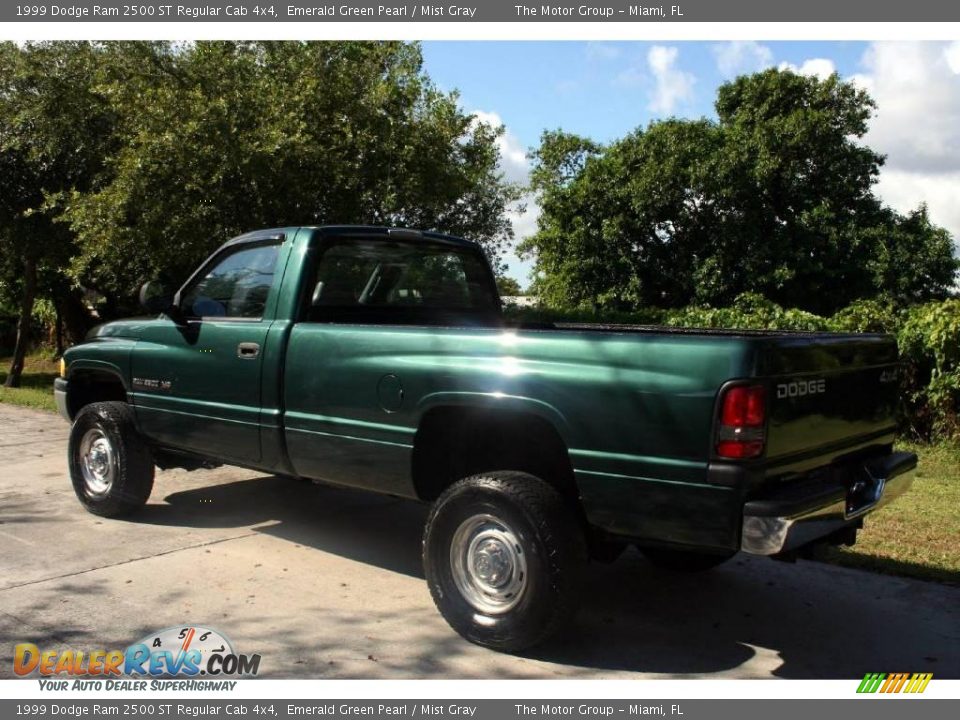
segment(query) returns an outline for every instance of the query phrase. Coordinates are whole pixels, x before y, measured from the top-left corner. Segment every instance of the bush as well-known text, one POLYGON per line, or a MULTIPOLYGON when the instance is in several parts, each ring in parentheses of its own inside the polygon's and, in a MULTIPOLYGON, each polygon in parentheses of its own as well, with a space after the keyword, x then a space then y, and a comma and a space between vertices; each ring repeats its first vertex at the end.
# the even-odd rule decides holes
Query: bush
POLYGON ((839 332, 860 332, 887 333, 896 334, 899 326, 899 317, 891 304, 887 302, 876 300, 860 300, 839 311, 829 319, 829 325, 831 330, 839 332))
POLYGON ((504 315, 507 321, 518 324, 533 325, 548 323, 587 323, 645 325, 666 325, 666 311, 655 308, 632 311, 599 310, 594 308, 558 308, 542 306, 522 307, 509 305, 504 307, 504 315))
POLYGON ((960 419, 958 415, 958 401, 960 397, 960 300, 952 299, 913 307, 904 313, 904 319, 897 335, 903 366, 902 386, 906 417, 914 434, 926 439, 940 438, 960 441, 960 419))
POLYGON ((677 310, 648 309, 630 312, 611 312, 592 309, 530 308, 508 308, 506 313, 509 320, 522 323, 585 322, 645 325, 657 324, 689 328, 769 329, 787 331, 818 331, 887 333, 896 336, 901 355, 901 405, 899 421, 902 432, 916 439, 927 441, 944 440, 960 442, 960 302, 956 299, 927 303, 899 311, 889 302, 882 300, 859 300, 828 318, 797 309, 785 309, 758 294, 746 293, 737 297, 730 307, 692 306, 677 310))
POLYGON ((828 329, 828 321, 822 317, 799 309, 785 309, 755 293, 745 293, 738 296, 731 307, 723 308, 698 307, 694 306, 668 313, 666 324, 679 327, 694 327, 785 330, 794 331, 815 331, 828 329))

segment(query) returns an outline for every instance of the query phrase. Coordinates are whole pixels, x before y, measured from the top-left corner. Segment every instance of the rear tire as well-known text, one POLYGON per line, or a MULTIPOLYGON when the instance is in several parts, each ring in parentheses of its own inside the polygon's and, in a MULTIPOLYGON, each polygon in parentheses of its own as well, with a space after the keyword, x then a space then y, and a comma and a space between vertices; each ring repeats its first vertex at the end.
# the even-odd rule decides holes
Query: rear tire
POLYGON ((82 505, 91 513, 105 517, 118 517, 134 511, 146 503, 152 490, 155 469, 150 450, 137 430, 131 408, 124 402, 101 402, 85 406, 78 414, 72 427, 69 442, 69 469, 74 490, 82 505))
POLYGON ((649 562, 658 568, 664 570, 689 573, 706 571, 715 568, 728 560, 736 553, 720 554, 715 554, 691 551, 686 551, 663 548, 639 548, 649 562))
POLYGON ((582 570, 587 560, 586 542, 579 522, 558 491, 538 477, 520 472, 506 471, 477 475, 460 480, 445 491, 435 503, 427 521, 423 543, 423 558, 425 573, 434 602, 446 621, 464 638, 479 645, 503 651, 519 651, 541 643, 570 622, 576 610, 582 570))

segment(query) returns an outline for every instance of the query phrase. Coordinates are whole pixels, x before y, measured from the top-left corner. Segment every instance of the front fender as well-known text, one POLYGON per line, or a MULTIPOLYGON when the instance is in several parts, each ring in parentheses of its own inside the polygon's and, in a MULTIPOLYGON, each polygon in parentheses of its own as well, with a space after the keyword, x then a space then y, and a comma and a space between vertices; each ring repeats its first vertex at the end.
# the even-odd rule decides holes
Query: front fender
POLYGON ((129 358, 123 363, 97 359, 84 358, 71 361, 68 366, 67 377, 68 381, 74 378, 79 374, 85 372, 92 372, 100 374, 108 374, 120 381, 126 391, 130 392, 129 365, 129 358), (122 366, 126 364, 126 369, 122 366))

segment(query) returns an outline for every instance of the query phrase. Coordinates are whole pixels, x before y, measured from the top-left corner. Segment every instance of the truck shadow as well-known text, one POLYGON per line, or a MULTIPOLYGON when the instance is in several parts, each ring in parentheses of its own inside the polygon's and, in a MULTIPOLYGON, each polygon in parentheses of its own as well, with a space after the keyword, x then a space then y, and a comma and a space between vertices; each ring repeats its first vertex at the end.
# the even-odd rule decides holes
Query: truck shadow
MULTIPOLYGON (((585 676, 621 671, 662 674, 674 677, 719 673, 739 677, 860 678, 867 672, 891 671, 932 672, 938 677, 960 677, 960 661, 952 650, 943 658, 933 648, 957 647, 960 589, 807 562, 791 565, 740 555, 714 571, 691 576, 657 571, 632 549, 612 565, 591 564, 584 583, 585 599, 576 624, 555 641, 523 655, 532 660, 584 669, 585 676)), ((368 565, 422 579, 419 544, 428 507, 416 502, 278 477, 265 477, 219 484, 168 494, 165 504, 150 503, 136 518, 136 523, 199 528, 251 527, 256 531, 368 565)), ((418 657, 430 649, 417 648, 418 657)))

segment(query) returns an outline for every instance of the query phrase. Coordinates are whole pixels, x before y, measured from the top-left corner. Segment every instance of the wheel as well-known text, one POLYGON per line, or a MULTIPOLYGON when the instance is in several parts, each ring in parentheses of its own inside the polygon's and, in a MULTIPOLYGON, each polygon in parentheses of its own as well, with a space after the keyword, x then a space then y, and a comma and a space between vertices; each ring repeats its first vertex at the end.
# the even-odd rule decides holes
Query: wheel
POLYGON ((154 479, 154 465, 150 450, 135 427, 132 410, 124 402, 103 402, 86 405, 78 414, 72 427, 69 442, 69 466, 72 483, 77 497, 86 509, 94 514, 106 517, 117 517, 128 513, 144 505, 150 496, 154 479))
POLYGON ((725 553, 717 554, 689 551, 676 550, 664 548, 639 548, 649 561, 658 568, 666 570, 684 572, 699 572, 711 569, 730 559, 736 553, 725 553))
POLYGON ((434 602, 447 622, 464 638, 481 646, 507 651, 519 651, 540 643, 561 629, 574 616, 581 573, 587 558, 586 544, 580 524, 558 491, 539 478, 521 472, 505 471, 467 477, 451 486, 437 499, 427 520, 423 543, 423 558, 425 573, 434 602))

